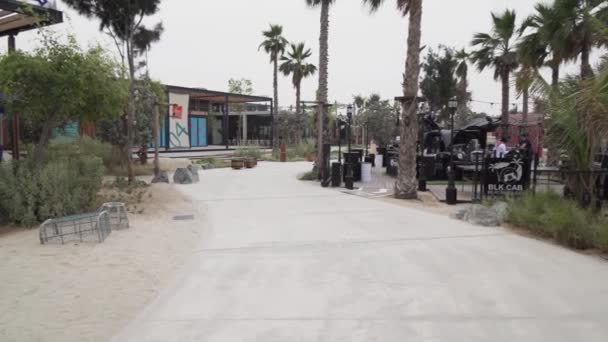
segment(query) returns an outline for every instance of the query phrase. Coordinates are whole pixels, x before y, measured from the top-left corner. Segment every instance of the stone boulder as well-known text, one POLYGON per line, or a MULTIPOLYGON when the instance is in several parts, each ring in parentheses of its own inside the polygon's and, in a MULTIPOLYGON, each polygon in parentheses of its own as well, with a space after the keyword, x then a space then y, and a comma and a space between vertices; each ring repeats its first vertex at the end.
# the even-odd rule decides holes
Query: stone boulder
POLYGON ((202 169, 200 164, 192 164, 188 166, 188 169, 193 173, 201 171, 202 169))
POLYGON ((199 164, 193 164, 188 166, 188 170, 191 172, 193 181, 194 183, 198 183, 200 181, 198 172, 202 169, 201 168, 199 164))
POLYGON ((174 183, 179 184, 191 184, 197 182, 198 182, 198 174, 196 174, 196 176, 186 168, 178 168, 175 172, 173 177, 174 183))
POLYGON ((168 173, 165 171, 161 171, 159 174, 152 179, 152 183, 170 183, 168 173))
POLYGON ((504 202, 498 202, 491 207, 487 207, 479 204, 474 204, 459 210, 459 211, 452 215, 452 218, 468 222, 476 225, 488 227, 493 227, 500 226, 506 218, 508 214, 508 204, 504 202))

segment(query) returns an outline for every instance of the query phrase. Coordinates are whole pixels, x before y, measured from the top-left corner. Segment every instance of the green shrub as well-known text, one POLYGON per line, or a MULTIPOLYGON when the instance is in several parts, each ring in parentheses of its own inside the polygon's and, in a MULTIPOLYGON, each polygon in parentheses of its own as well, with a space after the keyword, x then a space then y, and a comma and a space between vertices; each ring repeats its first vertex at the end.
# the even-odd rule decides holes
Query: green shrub
POLYGON ((304 158, 309 155, 314 155, 315 153, 315 146, 311 143, 301 143, 289 149, 288 150, 288 157, 289 159, 298 158, 304 158))
POLYGON ((318 172, 315 170, 302 174, 299 178, 299 180, 306 181, 314 181, 318 180, 318 172))
POLYGON ((42 168, 36 170, 30 161, 3 163, 0 167, 0 214, 9 222, 26 226, 32 226, 47 219, 81 213, 90 209, 100 188, 104 168, 100 158, 80 155, 69 157, 58 157, 54 160, 47 161, 42 168))
POLYGON ((608 250, 608 222, 604 219, 588 210, 580 208, 574 201, 561 198, 558 194, 551 192, 542 192, 537 194, 527 193, 520 198, 511 201, 510 205, 508 221, 519 227, 525 228, 538 235, 553 238, 559 243, 578 249, 586 249, 596 247, 608 250))
POLYGON ((125 168, 125 165, 121 151, 116 147, 110 144, 84 136, 73 142, 62 142, 58 141, 52 143, 46 148, 46 160, 54 160, 66 158, 70 158, 81 155, 98 157, 102 160, 103 164, 107 171, 115 170, 125 168))
POLYGON ((250 147, 243 147, 237 149, 234 154, 235 157, 248 158, 252 158, 261 159, 263 155, 262 151, 258 148, 250 147))
POLYGON ((194 163, 201 164, 210 164, 214 166, 216 168, 225 168, 229 167, 228 163, 224 160, 219 159, 214 157, 204 157, 206 158, 198 159, 194 163))

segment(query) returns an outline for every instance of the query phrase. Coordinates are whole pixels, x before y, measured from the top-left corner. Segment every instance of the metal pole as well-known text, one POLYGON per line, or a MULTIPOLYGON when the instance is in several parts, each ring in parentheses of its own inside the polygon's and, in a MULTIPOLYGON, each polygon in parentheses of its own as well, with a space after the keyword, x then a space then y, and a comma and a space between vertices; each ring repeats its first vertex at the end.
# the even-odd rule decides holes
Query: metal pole
POLYGON ((456 108, 452 106, 451 111, 451 130, 450 153, 450 167, 448 177, 448 186, 446 190, 446 204, 453 205, 457 204, 457 190, 455 186, 454 161, 454 119, 456 108))
POLYGON ((153 133, 154 139, 154 174, 156 178, 160 174, 159 155, 159 131, 160 129, 159 124, 160 116, 159 109, 159 105, 157 101, 155 101, 154 110, 154 135, 153 133))
POLYGON ((348 158, 345 160, 347 171, 345 179, 345 184, 347 189, 352 190, 354 189, 354 179, 352 167, 353 160, 351 152, 351 135, 352 117, 352 113, 349 113, 348 118, 348 129, 347 133, 348 145, 348 158))
POLYGON ((418 190, 422 192, 426 192, 427 190, 426 167, 425 168, 424 151, 425 146, 424 135, 424 128, 423 121, 419 114, 419 149, 420 154, 419 169, 419 173, 418 190))
MULTIPOLYGON (((14 160, 20 160, 19 141, 20 136, 19 125, 19 117, 18 113, 12 113, 11 117, 12 117, 11 121, 12 127, 12 156, 14 160)), ((15 51, 16 47, 15 35, 9 35, 8 40, 8 52, 11 53, 15 51)))
POLYGON ((274 100, 270 100, 271 121, 271 143, 270 145, 274 152, 274 150, 275 144, 274 146, 275 140, 275 123, 274 104, 274 100))
POLYGON ((228 96, 225 96, 224 117, 224 124, 223 122, 224 128, 224 138, 225 146, 226 150, 229 150, 229 105, 228 100, 229 102, 228 96))
POLYGON ((339 154, 339 158, 338 162, 341 164, 342 164, 341 147, 341 132, 342 128, 341 124, 341 120, 338 119, 337 121, 338 125, 338 136, 339 154))

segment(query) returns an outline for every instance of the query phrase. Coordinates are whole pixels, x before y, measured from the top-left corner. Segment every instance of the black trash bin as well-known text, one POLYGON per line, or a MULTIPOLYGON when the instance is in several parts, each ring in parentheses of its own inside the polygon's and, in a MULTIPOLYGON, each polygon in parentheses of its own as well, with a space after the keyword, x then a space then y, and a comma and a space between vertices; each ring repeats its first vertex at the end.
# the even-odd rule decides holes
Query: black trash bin
POLYGON ((347 174, 347 164, 352 163, 353 175, 354 181, 357 182, 361 180, 361 163, 360 156, 359 152, 350 152, 352 153, 345 152, 344 154, 344 158, 345 162, 343 168, 343 178, 346 182, 345 178, 347 174))
POLYGON ((340 187, 342 182, 342 166, 339 162, 336 162, 332 163, 331 173, 332 187, 340 187))

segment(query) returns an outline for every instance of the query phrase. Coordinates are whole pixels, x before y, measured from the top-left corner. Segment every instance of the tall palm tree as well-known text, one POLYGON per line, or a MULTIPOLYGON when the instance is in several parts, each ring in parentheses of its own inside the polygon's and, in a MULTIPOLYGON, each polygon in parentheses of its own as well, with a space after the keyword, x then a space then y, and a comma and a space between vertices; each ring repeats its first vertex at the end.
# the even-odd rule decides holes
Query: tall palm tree
POLYGON ((274 97, 272 134, 273 134, 273 153, 278 154, 278 131, 276 128, 276 124, 278 116, 279 101, 278 98, 278 62, 289 42, 283 36, 283 27, 279 25, 271 25, 268 31, 263 31, 264 41, 260 44, 259 49, 263 49, 270 57, 270 61, 273 65, 273 83, 274 97))
POLYGON ((328 105, 328 77, 329 51, 329 10, 330 6, 336 0, 305 0, 310 7, 321 7, 320 19, 319 58, 319 78, 317 94, 317 100, 319 103, 317 114, 317 160, 316 165, 320 175, 324 173, 323 157, 322 153, 323 149, 323 140, 326 103, 328 105))
POLYGON ((563 49, 570 53, 570 57, 576 57, 580 56, 581 70, 580 74, 582 79, 588 79, 593 77, 593 70, 590 63, 590 58, 591 50, 595 47, 607 44, 603 30, 608 22, 608 7, 605 0, 556 0, 554 5, 555 17, 559 24, 556 28, 556 34, 562 38, 561 43, 563 49))
POLYGON ((561 24, 554 7, 543 3, 535 5, 535 13, 527 17, 523 22, 519 29, 520 41, 517 48, 520 60, 526 65, 538 67, 547 66, 551 68, 552 72, 552 76, 551 83, 554 89, 557 89, 559 81, 561 64, 567 60, 571 54, 566 51, 564 42, 566 37, 561 36, 560 28, 561 24))
POLYGON ((511 73, 516 70, 519 64, 515 47, 516 35, 516 12, 511 10, 506 10, 503 14, 499 15, 492 13, 493 27, 491 33, 476 33, 472 41, 471 45, 479 48, 472 52, 471 58, 481 72, 488 67, 494 68, 494 78, 501 81, 502 85, 502 133, 504 138, 508 137, 509 121, 510 77, 511 73))
MULTIPOLYGON (((403 98, 401 128, 401 137, 399 147, 399 171, 395 186, 395 197, 403 199, 417 199, 416 162, 416 150, 418 130, 417 110, 418 106, 417 98, 419 87, 420 62, 422 23, 422 0, 397 0, 397 8, 403 16, 409 15, 407 46, 407 53, 403 85, 403 98)), ((382 0, 364 0, 373 11, 377 9, 386 1, 382 0)))
POLYGON ((292 75, 292 83, 296 91, 296 115, 298 116, 300 124, 299 128, 300 132, 298 134, 298 140, 302 138, 301 128, 304 124, 303 112, 301 114, 301 83, 303 79, 312 75, 316 72, 317 68, 314 64, 308 63, 306 61, 312 54, 311 50, 306 48, 304 43, 300 43, 298 44, 291 44, 291 50, 286 54, 288 55, 281 58, 282 63, 278 69, 286 76, 292 75))
POLYGON ((470 60, 470 54, 464 49, 459 50, 454 54, 457 64, 455 73, 458 79, 458 89, 457 93, 458 105, 458 113, 464 114, 467 109, 467 104, 469 100, 468 83, 468 64, 470 60))

